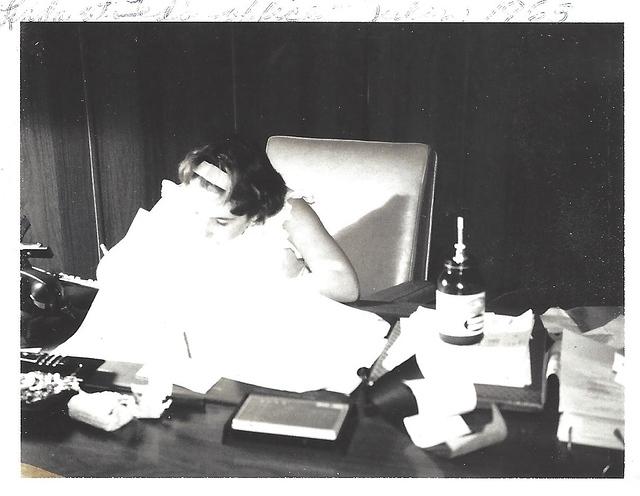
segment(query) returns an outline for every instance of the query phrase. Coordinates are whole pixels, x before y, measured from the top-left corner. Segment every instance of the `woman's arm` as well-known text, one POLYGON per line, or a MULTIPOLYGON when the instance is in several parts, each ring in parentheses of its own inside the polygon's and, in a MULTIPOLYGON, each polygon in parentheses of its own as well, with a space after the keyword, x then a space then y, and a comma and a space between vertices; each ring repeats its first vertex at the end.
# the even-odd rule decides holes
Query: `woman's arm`
POLYGON ((290 240, 299 251, 310 270, 314 286, 324 295, 337 301, 348 302, 357 300, 359 296, 359 286, 356 273, 347 257, 326 229, 313 209, 302 199, 293 198, 288 200, 291 206, 291 216, 284 224, 290 240))

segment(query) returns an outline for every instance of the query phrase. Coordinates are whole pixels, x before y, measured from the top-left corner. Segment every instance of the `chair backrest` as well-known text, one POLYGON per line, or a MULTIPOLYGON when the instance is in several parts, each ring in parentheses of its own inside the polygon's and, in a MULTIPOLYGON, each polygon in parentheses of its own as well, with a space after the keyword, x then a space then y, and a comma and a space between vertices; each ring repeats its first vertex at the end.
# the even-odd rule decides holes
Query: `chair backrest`
POLYGON ((273 165, 282 175, 289 187, 295 191, 313 197, 313 207, 326 227, 351 260, 359 277, 361 297, 365 298, 375 292, 406 281, 426 279, 428 263, 432 219, 436 165, 436 154, 428 145, 416 143, 398 143, 277 136, 268 139, 266 151, 273 165))

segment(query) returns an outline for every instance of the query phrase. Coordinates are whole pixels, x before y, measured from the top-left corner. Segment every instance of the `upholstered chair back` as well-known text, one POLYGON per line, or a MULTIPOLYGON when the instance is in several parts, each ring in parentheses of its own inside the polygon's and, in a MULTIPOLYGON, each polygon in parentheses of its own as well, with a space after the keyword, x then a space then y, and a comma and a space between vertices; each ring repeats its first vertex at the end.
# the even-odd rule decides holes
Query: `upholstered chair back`
POLYGON ((308 197, 321 220, 351 260, 359 278, 362 299, 375 292, 406 281, 425 279, 428 263, 436 166, 436 155, 428 145, 416 143, 397 143, 279 136, 268 139, 266 151, 274 167, 280 172, 291 189, 308 197))

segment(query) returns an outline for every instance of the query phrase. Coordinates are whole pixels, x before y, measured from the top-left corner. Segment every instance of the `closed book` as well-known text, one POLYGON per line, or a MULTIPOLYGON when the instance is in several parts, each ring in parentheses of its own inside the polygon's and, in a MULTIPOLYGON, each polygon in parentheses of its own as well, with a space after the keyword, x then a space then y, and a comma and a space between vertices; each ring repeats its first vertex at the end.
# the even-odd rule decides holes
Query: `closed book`
POLYGON ((239 431, 333 441, 336 441, 349 411, 349 404, 345 403, 326 402, 297 398, 279 397, 251 394, 247 398, 233 418, 231 424, 233 430, 239 431))

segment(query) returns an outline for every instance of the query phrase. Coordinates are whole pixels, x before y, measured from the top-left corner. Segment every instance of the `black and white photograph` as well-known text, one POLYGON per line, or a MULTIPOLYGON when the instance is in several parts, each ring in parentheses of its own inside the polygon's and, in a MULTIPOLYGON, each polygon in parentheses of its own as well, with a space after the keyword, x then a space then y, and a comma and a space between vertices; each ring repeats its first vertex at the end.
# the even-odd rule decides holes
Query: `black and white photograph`
POLYGON ((632 373, 625 320, 629 294, 626 176, 629 31, 623 12, 581 16, 577 1, 415 2, 347 2, 320 7, 320 2, 224 2, 218 7, 180 1, 38 2, 3 1, 1 28, 15 40, 15 128, 9 187, 14 193, 6 237, 21 245, 8 245, 10 289, 7 356, 14 361, 19 347, 18 478, 626 479, 639 477, 628 449, 632 373))

